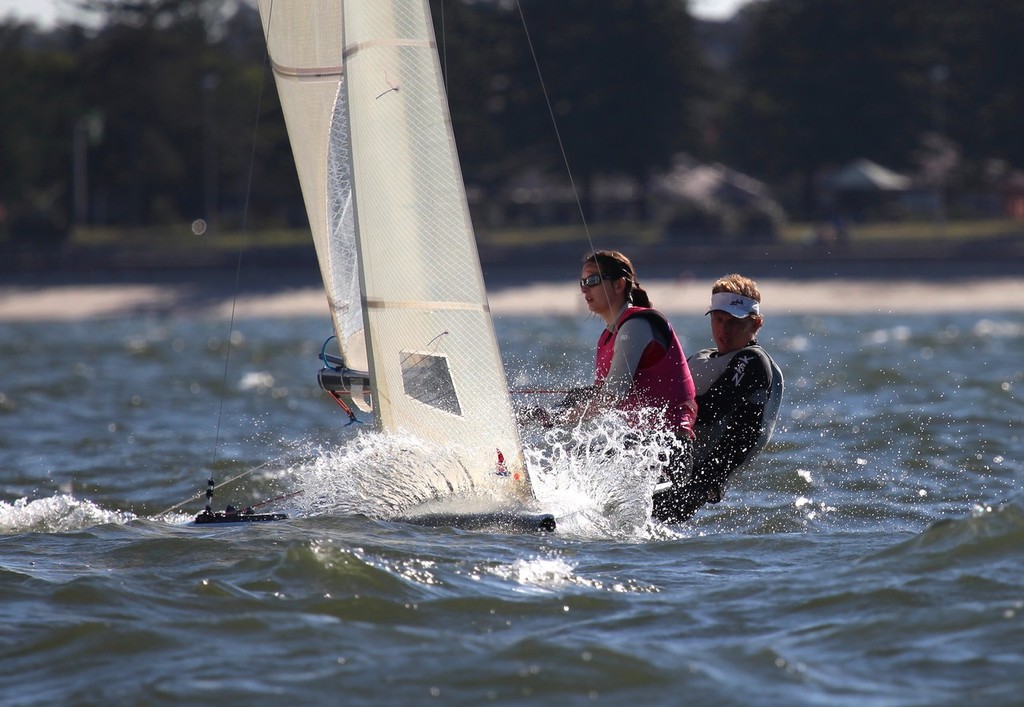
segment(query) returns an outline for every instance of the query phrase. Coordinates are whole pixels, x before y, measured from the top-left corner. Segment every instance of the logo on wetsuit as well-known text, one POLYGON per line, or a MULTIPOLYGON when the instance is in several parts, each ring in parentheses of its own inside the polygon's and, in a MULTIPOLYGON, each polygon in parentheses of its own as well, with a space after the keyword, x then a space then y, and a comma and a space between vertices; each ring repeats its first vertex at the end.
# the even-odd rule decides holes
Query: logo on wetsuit
POLYGON ((736 360, 737 361, 732 378, 732 382, 737 386, 740 385, 746 369, 747 365, 755 357, 747 355, 749 356, 737 357, 736 360))

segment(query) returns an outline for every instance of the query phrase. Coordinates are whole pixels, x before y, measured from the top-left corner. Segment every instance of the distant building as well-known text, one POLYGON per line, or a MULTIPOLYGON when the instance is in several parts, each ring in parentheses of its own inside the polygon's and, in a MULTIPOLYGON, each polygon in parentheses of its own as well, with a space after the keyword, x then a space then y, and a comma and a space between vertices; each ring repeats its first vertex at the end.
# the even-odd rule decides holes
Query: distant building
POLYGON ((910 177, 898 173, 867 159, 857 159, 824 176, 821 183, 823 188, 822 202, 833 218, 860 222, 873 220, 898 218, 905 203, 910 202, 903 197, 911 190, 913 183, 910 177))
POLYGON ((487 227, 531 227, 579 224, 581 204, 592 223, 629 223, 654 221, 671 238, 696 242, 717 242, 744 238, 750 241, 768 242, 774 240, 785 217, 781 207, 763 183, 720 164, 702 164, 686 156, 679 156, 669 171, 655 176, 645 186, 629 175, 615 174, 599 175, 585 185, 577 183, 578 195, 566 178, 532 170, 518 174, 500 187, 489 192, 470 184, 467 190, 474 218, 487 227))
POLYGON ((765 184, 749 176, 720 164, 703 164, 685 155, 679 155, 668 172, 653 179, 649 188, 653 214, 670 238, 695 242, 717 242, 743 239, 747 242, 770 242, 775 240, 785 219, 784 211, 765 184))
POLYGON ((1012 219, 1024 221, 1024 172, 1014 171, 1005 181, 1003 185, 1003 193, 1006 216, 1012 219))
POLYGON ((586 209, 588 220, 597 223, 637 222, 645 218, 645 190, 636 179, 625 175, 599 175, 588 184, 577 184, 578 195, 564 176, 553 176, 538 170, 530 170, 518 174, 490 193, 471 185, 467 187, 467 194, 475 217, 488 227, 534 227, 579 224, 581 204, 586 209))

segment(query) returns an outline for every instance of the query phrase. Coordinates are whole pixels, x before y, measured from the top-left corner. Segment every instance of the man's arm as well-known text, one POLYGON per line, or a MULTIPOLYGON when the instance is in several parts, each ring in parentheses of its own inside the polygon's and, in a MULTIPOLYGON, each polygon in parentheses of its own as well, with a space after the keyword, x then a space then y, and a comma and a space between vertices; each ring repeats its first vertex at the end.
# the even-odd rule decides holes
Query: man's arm
POLYGON ((715 409, 714 423, 700 426, 698 443, 699 449, 694 472, 695 480, 707 486, 720 488, 735 469, 748 460, 757 447, 763 431, 765 406, 769 398, 772 372, 767 357, 753 352, 739 352, 699 405, 715 409))

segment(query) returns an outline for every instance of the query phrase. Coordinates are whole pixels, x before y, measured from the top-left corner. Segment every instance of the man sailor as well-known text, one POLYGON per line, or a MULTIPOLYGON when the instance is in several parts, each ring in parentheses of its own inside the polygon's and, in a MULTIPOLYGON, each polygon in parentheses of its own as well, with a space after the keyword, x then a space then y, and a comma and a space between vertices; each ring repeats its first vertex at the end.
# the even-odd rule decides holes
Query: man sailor
POLYGON ((778 417, 783 391, 783 377, 780 369, 757 341, 757 334, 764 323, 760 309, 761 295, 754 280, 737 273, 719 278, 712 287, 711 303, 707 311, 716 348, 703 349, 687 359, 697 394, 698 413, 695 426, 694 461, 693 474, 684 484, 674 520, 686 520, 706 503, 717 503, 723 498, 725 487, 730 478, 764 448, 770 439, 778 417))

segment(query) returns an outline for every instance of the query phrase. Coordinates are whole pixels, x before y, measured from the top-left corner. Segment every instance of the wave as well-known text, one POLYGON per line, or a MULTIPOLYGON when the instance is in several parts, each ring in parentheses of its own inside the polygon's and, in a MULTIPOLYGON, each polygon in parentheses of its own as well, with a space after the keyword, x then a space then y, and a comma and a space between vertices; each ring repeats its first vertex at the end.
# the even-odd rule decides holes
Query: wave
POLYGON ((960 573, 978 566, 986 567, 994 566, 1018 555, 1019 549, 1024 543, 1024 508, 1018 502, 1009 502, 999 506, 976 506, 968 517, 938 520, 910 539, 869 558, 874 560, 887 562, 895 560, 909 569, 924 572, 946 571, 956 567, 960 573))
POLYGON ((69 494, 60 494, 55 496, 30 501, 26 498, 18 499, 12 503, 0 502, 0 534, 9 535, 28 532, 54 533, 81 530, 103 524, 123 524, 135 519, 135 514, 128 512, 107 510, 88 500, 80 500, 69 494))

